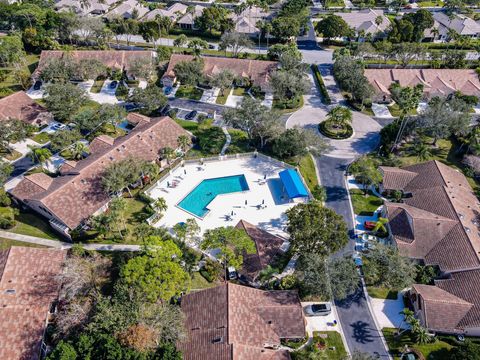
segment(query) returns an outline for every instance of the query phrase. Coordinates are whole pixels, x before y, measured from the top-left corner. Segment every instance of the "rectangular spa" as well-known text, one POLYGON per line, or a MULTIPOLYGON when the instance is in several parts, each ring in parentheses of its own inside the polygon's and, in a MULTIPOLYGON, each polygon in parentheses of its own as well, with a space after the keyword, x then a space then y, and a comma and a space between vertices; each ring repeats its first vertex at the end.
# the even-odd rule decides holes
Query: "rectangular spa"
POLYGON ((207 207, 214 199, 218 195, 247 191, 249 188, 248 184, 244 175, 238 175, 216 178, 206 179, 201 182, 186 196, 177 204, 177 206, 190 213, 202 219, 209 211, 207 207))

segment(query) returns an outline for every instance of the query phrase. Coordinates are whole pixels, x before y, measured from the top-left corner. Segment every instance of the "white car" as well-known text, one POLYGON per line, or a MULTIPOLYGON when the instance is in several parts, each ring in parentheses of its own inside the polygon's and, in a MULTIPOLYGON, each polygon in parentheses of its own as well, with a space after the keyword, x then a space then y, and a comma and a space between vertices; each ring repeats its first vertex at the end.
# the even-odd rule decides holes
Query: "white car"
POLYGON ((331 308, 331 304, 329 303, 314 303, 316 304, 307 305, 304 309, 305 315, 308 316, 326 316, 330 314, 332 309, 331 308))

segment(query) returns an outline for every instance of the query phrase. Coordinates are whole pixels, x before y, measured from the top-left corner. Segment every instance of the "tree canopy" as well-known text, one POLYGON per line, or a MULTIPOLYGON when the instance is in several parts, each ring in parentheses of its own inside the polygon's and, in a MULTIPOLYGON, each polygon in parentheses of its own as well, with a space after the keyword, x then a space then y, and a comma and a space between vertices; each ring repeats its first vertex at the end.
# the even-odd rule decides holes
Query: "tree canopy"
POLYGON ((88 97, 85 91, 79 87, 71 83, 67 82, 68 83, 53 83, 46 86, 45 89, 44 99, 48 110, 52 113, 57 120, 64 121, 69 120, 71 116, 79 110, 81 106, 85 105, 88 101, 88 97))
POLYGON ((345 222, 342 217, 332 210, 323 206, 317 201, 313 201, 308 203, 301 203, 287 210, 287 231, 289 232, 292 249, 297 252, 302 254, 307 253, 317 254, 321 256, 327 256, 336 252, 344 247, 348 241, 348 230, 345 222))
POLYGON ((319 22, 318 22, 316 26, 316 30, 323 35, 323 37, 328 39, 340 37, 347 37, 352 35, 352 31, 347 23, 340 16, 332 14, 326 17, 319 22))

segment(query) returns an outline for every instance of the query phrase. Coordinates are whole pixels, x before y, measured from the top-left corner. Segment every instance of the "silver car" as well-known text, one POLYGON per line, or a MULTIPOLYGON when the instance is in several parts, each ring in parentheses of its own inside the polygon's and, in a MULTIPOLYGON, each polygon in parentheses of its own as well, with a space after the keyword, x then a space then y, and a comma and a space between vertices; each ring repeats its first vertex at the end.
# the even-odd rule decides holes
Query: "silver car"
POLYGON ((304 308, 305 315, 308 316, 325 316, 330 314, 331 312, 331 304, 329 303, 318 303, 314 304, 308 305, 304 308))

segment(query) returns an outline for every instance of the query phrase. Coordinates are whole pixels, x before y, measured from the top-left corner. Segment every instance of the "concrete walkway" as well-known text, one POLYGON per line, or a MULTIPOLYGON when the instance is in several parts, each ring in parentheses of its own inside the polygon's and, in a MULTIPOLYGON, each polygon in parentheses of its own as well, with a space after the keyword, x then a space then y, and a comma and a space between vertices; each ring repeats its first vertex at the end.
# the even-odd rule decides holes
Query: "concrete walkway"
MULTIPOLYGON (((62 249, 67 249, 71 248, 73 244, 67 242, 63 242, 59 240, 52 240, 20 234, 17 234, 1 230, 0 231, 0 238, 2 238, 44 246, 62 249)), ((138 245, 116 244, 81 244, 83 248, 87 250, 106 251, 140 251, 141 247, 138 245)))

